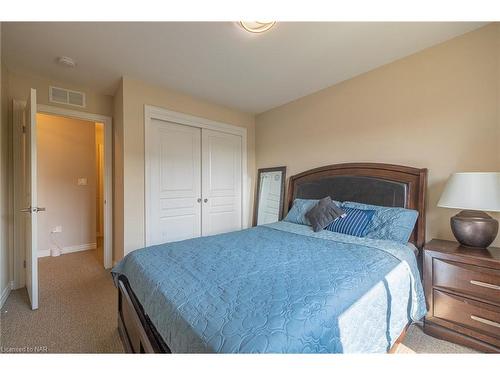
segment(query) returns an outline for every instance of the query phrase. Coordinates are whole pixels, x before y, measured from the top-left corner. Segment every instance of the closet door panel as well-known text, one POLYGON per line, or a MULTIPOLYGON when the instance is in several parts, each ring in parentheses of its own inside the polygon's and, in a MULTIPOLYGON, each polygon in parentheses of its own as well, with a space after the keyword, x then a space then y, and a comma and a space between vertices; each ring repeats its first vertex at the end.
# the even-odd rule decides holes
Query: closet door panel
POLYGON ((210 235, 242 229, 242 137, 221 132, 202 129, 202 194, 203 198, 202 213, 202 235, 210 235))
POLYGON ((152 123, 148 144, 149 171, 147 171, 147 183, 150 189, 149 194, 150 200, 147 204, 149 215, 150 228, 147 229, 147 245, 151 245, 197 237, 201 236, 201 204, 198 200, 201 196, 201 130, 198 128, 176 124, 155 119, 152 123))

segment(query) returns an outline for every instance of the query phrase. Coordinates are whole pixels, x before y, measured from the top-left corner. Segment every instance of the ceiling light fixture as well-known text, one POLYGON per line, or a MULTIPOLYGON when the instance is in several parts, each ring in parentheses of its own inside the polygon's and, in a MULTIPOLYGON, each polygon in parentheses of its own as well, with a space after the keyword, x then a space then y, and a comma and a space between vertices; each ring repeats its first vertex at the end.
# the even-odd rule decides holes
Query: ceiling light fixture
POLYGON ((276 21, 267 22, 257 21, 249 21, 251 22, 244 21, 240 21, 240 25, 247 31, 253 33, 262 33, 269 30, 270 29, 276 24, 276 21))
POLYGON ((58 64, 68 67, 73 68, 77 65, 76 64, 75 60, 69 57, 65 56, 61 56, 57 58, 57 63, 60 63, 58 64))

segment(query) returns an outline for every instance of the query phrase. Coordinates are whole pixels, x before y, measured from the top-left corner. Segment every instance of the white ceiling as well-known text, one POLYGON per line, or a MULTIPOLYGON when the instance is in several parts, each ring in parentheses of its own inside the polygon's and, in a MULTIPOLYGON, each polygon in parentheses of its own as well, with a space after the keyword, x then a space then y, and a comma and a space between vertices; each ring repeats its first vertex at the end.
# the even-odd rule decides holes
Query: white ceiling
POLYGON ((299 22, 279 23, 267 33, 257 35, 244 32, 237 23, 221 22, 166 22, 162 23, 2 23, 3 53, 8 68, 31 71, 44 76, 93 89, 106 94, 113 94, 120 77, 125 75, 206 99, 219 104, 253 113, 259 113, 296 99, 418 51, 480 27, 486 23, 352 23, 327 23, 299 22), (71 69, 59 66, 54 60, 61 55, 69 56, 77 60, 77 68, 71 69))

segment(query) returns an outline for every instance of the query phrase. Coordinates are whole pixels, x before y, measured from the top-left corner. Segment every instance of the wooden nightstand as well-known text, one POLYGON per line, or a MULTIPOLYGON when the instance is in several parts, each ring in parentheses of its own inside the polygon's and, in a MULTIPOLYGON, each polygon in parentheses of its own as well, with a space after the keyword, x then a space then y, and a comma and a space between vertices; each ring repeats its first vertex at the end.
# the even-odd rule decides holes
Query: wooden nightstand
POLYGON ((500 353, 500 248, 491 247, 486 249, 467 248, 454 241, 436 240, 434 239, 424 246, 423 261, 423 271, 424 287, 428 312, 424 322, 424 332, 435 337, 450 341, 482 351, 500 353))

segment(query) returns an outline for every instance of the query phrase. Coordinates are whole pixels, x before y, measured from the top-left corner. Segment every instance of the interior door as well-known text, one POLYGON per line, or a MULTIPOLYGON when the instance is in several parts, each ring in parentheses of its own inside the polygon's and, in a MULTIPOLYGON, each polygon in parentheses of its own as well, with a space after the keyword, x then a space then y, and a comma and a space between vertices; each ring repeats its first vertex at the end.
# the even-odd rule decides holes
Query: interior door
POLYGON ((30 96, 27 101, 24 116, 23 141, 23 169, 24 207, 22 210, 25 216, 26 272, 26 286, 31 304, 33 310, 38 308, 38 282, 37 229, 37 216, 38 212, 44 210, 37 206, 37 158, 36 135, 36 89, 31 89, 30 96))
POLYGON ((206 129, 202 129, 202 196, 203 200, 202 215, 202 236, 210 235, 242 229, 242 140, 240 136, 206 129))
POLYGON ((146 205, 146 214, 148 218, 146 241, 147 245, 151 245, 180 240, 201 236, 201 132, 199 128, 181 125, 159 120, 153 120, 148 131, 146 178, 149 199, 146 205))

